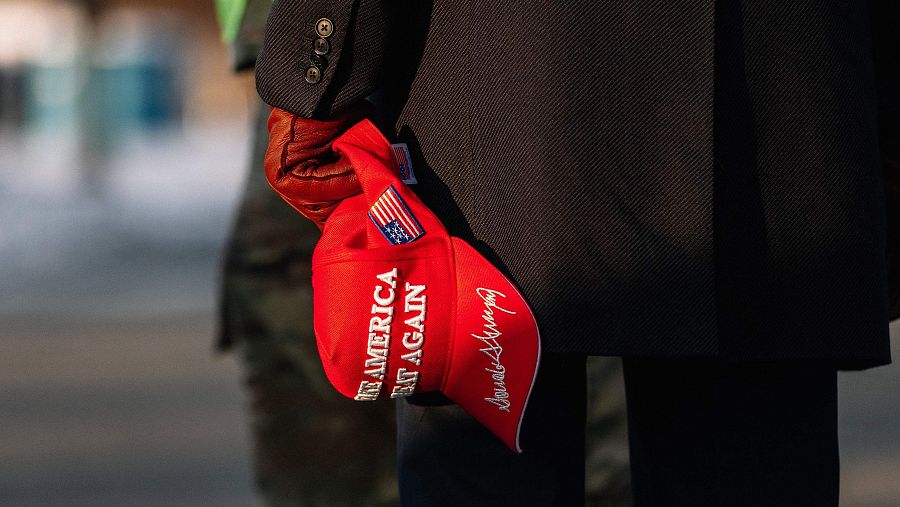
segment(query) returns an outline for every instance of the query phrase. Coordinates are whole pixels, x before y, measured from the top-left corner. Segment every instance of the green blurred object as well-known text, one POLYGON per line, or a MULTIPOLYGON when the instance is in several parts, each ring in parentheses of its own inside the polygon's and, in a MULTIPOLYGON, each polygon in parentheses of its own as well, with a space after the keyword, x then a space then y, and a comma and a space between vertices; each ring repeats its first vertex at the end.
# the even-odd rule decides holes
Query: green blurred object
POLYGON ((232 66, 235 71, 248 70, 253 68, 263 40, 266 18, 272 4, 272 0, 216 0, 216 5, 223 41, 230 45, 232 50, 232 66))
POLYGON ((215 4, 223 41, 230 44, 234 42, 236 38, 247 7, 247 0, 216 0, 215 4))

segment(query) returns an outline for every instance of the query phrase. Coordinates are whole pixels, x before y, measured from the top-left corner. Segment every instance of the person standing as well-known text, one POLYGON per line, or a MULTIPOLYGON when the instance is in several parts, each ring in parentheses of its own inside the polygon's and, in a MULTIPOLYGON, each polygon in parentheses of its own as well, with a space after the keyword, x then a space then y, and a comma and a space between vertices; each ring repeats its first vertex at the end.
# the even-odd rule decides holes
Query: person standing
POLYGON ((295 175, 303 184, 278 189, 295 208, 322 226, 339 201, 360 191, 327 147, 342 129, 321 129, 371 116, 390 140, 408 143, 419 183, 413 190, 442 219, 451 234, 469 242, 521 287, 540 324, 544 358, 522 431, 527 452, 515 457, 460 409, 435 395, 417 394, 398 404, 399 494, 404 505, 578 505, 584 502, 585 356, 624 356, 634 501, 636 505, 837 505, 839 476, 836 370, 868 368, 890 363, 888 321, 897 317, 900 85, 898 78, 898 8, 895 2, 683 0, 664 2, 521 2, 279 0, 273 5, 257 70, 257 91, 271 107, 269 160, 274 174, 295 175), (278 149, 314 136, 320 149, 305 159, 278 158, 278 149), (363 99, 380 89, 379 110, 370 113, 363 99))
MULTIPOLYGON (((343 505, 378 506, 397 504, 395 461, 394 415, 391 406, 357 404, 338 395, 327 382, 317 356, 312 326, 312 288, 310 284, 310 258, 319 233, 314 225, 302 219, 270 190, 260 166, 268 141, 266 126, 268 106, 254 100, 256 112, 252 134, 248 175, 229 239, 223 253, 219 309, 219 350, 239 352, 247 391, 254 448, 255 486, 267 506, 343 505)), ((262 41, 263 27, 271 2, 267 0, 243 2, 217 2, 225 40, 230 41, 235 71, 252 70, 262 41)))
MULTIPOLYGON (((235 349, 240 352, 249 395, 254 440, 257 487, 268 505, 392 505, 398 501, 397 493, 394 407, 389 404, 362 405, 342 398, 327 384, 315 350, 312 323, 310 257, 320 232, 312 223, 301 218, 270 189, 260 168, 268 141, 267 119, 270 107, 260 102, 254 127, 248 175, 228 244, 224 251, 219 309, 219 349, 225 351, 235 349)), ((621 362, 616 358, 591 358, 586 369, 590 384, 587 412, 587 504, 612 507, 630 505, 625 404, 621 362)), ((272 4, 269 0, 217 1, 224 39, 230 43, 235 71, 253 70, 262 41, 265 19, 272 4)))

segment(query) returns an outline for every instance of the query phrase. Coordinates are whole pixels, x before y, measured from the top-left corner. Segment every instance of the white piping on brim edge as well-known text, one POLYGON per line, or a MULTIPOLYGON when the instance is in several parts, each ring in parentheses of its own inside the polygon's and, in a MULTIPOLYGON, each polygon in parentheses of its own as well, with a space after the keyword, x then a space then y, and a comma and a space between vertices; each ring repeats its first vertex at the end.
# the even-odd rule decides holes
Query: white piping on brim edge
POLYGON ((525 399, 517 426, 515 439, 516 451, 520 455, 523 451, 520 444, 520 434, 524 418, 527 408, 539 370, 541 358, 541 347, 540 330, 533 311, 530 306, 527 300, 513 283, 509 282, 512 287, 526 305, 534 323, 537 334, 538 342, 537 356, 535 365, 534 374, 525 399))

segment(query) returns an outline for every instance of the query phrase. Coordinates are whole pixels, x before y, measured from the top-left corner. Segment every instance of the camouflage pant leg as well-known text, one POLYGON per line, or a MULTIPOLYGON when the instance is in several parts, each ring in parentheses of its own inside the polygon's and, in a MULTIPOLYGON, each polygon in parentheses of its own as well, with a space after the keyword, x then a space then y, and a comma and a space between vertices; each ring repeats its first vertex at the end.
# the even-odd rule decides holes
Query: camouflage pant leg
POLYGON ((616 507, 631 506, 630 473, 624 381, 621 359, 612 357, 589 357, 587 363, 586 469, 586 504, 591 506, 616 507))
POLYGON ((395 439, 393 408, 390 403, 362 403, 344 398, 326 386, 327 392, 316 388, 309 380, 309 372, 292 360, 290 356, 316 354, 311 350, 279 350, 279 346, 267 340, 254 340, 242 344, 247 372, 246 380, 250 391, 255 452, 257 487, 269 506, 342 506, 391 505, 396 503, 396 486, 394 457, 395 439))
POLYGON ((254 434, 257 486, 269 506, 389 505, 396 502, 394 407, 389 403, 361 403, 343 398, 328 383, 318 357, 312 326, 310 258, 319 230, 284 203, 266 183, 261 165, 267 138, 265 123, 267 108, 261 107, 249 177, 230 243, 226 248, 221 301, 221 344, 241 351, 251 403, 252 430, 254 434))

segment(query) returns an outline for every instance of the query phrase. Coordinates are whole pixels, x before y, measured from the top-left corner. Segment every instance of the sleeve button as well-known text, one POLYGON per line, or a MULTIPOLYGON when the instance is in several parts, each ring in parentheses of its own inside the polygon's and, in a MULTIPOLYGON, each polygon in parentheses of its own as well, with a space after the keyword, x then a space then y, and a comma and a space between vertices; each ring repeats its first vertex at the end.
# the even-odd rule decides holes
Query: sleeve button
POLYGON ((317 67, 311 66, 306 68, 304 76, 306 82, 310 84, 314 84, 318 83, 321 79, 321 70, 317 67))
POLYGON ((316 23, 316 32, 320 37, 326 38, 332 35, 334 31, 334 26, 331 20, 327 18, 320 18, 316 23))
POLYGON ((313 46, 314 52, 318 55, 327 55, 330 51, 330 44, 327 39, 323 38, 319 38, 314 41, 313 46))

